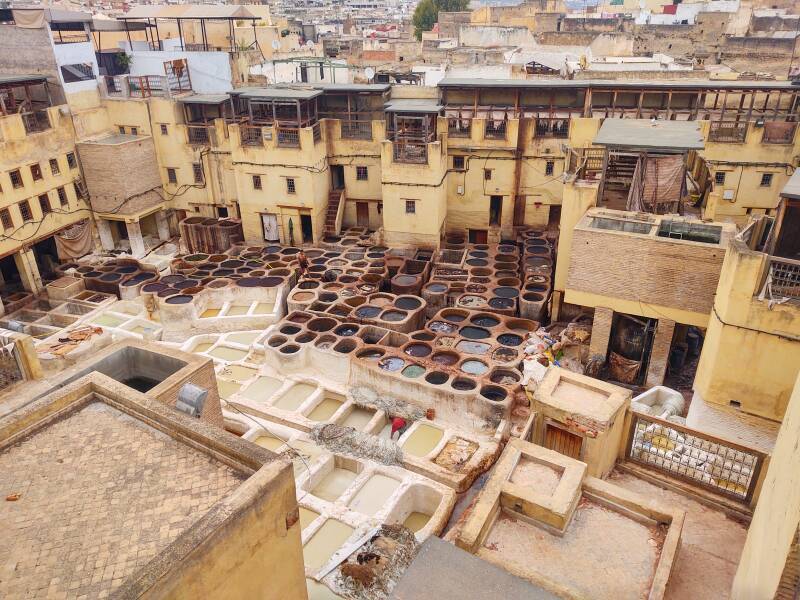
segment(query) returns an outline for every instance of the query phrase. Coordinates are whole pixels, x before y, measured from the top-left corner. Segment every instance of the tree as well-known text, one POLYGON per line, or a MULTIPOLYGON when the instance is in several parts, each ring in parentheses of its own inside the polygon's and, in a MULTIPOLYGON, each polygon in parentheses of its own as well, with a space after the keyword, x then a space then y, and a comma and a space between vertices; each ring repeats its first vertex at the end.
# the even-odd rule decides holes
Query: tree
POLYGON ((430 31, 438 20, 438 14, 440 11, 447 12, 454 12, 463 11, 467 9, 470 0, 420 0, 415 10, 413 17, 413 22, 415 30, 415 37, 420 40, 424 31, 430 31))

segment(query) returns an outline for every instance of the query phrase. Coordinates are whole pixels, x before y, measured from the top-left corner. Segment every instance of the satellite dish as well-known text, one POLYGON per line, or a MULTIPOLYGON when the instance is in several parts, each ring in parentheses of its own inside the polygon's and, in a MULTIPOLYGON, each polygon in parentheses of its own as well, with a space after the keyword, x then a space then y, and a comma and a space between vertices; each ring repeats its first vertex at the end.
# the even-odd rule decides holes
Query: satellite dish
POLYGON ((374 69, 371 67, 367 67, 364 72, 366 77, 368 80, 372 80, 376 74, 374 69))
POLYGON ((273 50, 276 50, 280 49, 280 42, 277 40, 273 40, 271 44, 273 50))
POLYGON ((313 49, 315 45, 313 41, 312 40, 308 40, 306 43, 306 47, 310 49, 313 49))

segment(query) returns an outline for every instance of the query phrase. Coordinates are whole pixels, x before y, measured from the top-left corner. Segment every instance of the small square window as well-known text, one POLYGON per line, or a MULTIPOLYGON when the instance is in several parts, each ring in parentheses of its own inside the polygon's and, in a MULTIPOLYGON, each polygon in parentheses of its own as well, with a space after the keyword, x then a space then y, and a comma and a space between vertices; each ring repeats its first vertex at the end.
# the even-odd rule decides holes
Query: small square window
POLYGON ((57 159, 50 159, 49 162, 50 167, 52 175, 56 175, 60 174, 60 168, 57 159))
POLYGON ((773 173, 763 173, 761 177, 760 186, 763 187, 767 187, 771 186, 773 177, 773 173))
POLYGON ((412 200, 406 200, 405 203, 405 210, 406 214, 415 214, 416 212, 416 201, 412 200))
POLYGON ((216 210, 218 219, 219 218, 228 218, 229 214, 228 208, 226 207, 217 207, 216 210))
POLYGON ((9 173, 13 188, 20 188, 24 186, 23 181, 21 176, 21 172, 17 169, 12 171, 9 173))
POLYGON ((40 165, 37 163, 30 166, 31 175, 33 180, 36 181, 43 179, 42 171, 40 165))
POLYGON ((27 222, 32 220, 33 218, 30 206, 28 200, 24 200, 18 204, 18 205, 23 222, 27 222))
POLYGON ((118 126, 118 130, 119 134, 123 135, 126 133, 125 128, 124 126, 118 126))
POLYGON ((453 168, 457 170, 463 170, 465 167, 465 157, 463 156, 453 156, 453 168))
POLYGON ((138 135, 138 128, 136 127, 131 127, 130 130, 130 134, 135 136, 138 135))
POLYGON ((261 190, 262 188, 262 183, 261 176, 259 175, 254 175, 253 174, 252 179, 253 188, 257 190, 261 190))
POLYGON ((75 155, 72 151, 66 154, 68 168, 73 169, 77 168, 77 163, 75 155))
POLYGON ((296 192, 295 179, 293 178, 287 178, 286 181, 287 189, 287 193, 290 194, 295 194, 296 192))
POLYGON ((6 231, 13 228, 13 221, 10 212, 7 208, 3 208, 5 209, 0 210, 0 221, 3 227, 6 231))
POLYGON ((50 204, 48 194, 41 194, 38 198, 42 214, 46 215, 52 212, 52 209, 50 204))
POLYGON ((383 205, 382 202, 378 202, 380 203, 377 203, 377 212, 379 215, 382 214, 383 205))
POLYGON ((492 170, 490 169, 484 169, 484 180, 491 180, 492 178, 492 170))
POLYGON ((168 135, 168 128, 167 124, 160 124, 160 129, 161 135, 165 136, 168 135))
POLYGON ((199 163, 193 163, 193 175, 195 183, 200 183, 204 182, 202 165, 199 163))
POLYGON ((364 166, 356 166, 356 179, 360 181, 364 181, 368 180, 368 167, 364 166))
POLYGON ((554 161, 547 161, 545 167, 545 175, 550 176, 554 174, 554 161))
POLYGON ((726 178, 726 172, 722 171, 720 171, 715 173, 715 184, 720 185, 724 185, 726 178))
POLYGON ((59 200, 59 202, 62 207, 66 207, 68 204, 68 198, 64 187, 61 187, 57 188, 57 193, 59 200))
POLYGON ((176 184, 177 182, 177 178, 176 169, 172 168, 166 168, 167 172, 168 182, 172 184, 176 184))

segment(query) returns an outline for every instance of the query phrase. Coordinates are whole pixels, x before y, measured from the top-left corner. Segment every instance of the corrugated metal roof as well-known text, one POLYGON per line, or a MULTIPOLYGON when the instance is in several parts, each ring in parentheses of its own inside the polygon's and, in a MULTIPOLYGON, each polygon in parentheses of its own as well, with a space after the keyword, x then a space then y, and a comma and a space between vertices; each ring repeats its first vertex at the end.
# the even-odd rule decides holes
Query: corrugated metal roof
POLYGON ((698 123, 693 121, 654 121, 643 119, 605 119, 593 143, 605 146, 660 150, 667 152, 673 152, 704 148, 704 141, 698 123))
POLYGON ((367 92, 380 93, 388 91, 391 87, 391 84, 340 84, 335 83, 331 84, 323 84, 316 86, 326 92, 367 92))
POLYGON ((578 88, 605 88, 609 89, 632 88, 685 89, 798 89, 788 81, 714 80, 696 80, 690 79, 657 81, 651 80, 570 80, 548 79, 483 79, 461 78, 445 78, 438 82, 438 87, 445 88, 451 87, 460 88, 578 88))
POLYGON ((385 104, 385 112, 415 113, 439 113, 444 107, 435 99, 395 99, 385 104))
POLYGON ((35 74, 5 75, 0 74, 0 85, 10 85, 28 83, 42 83, 46 81, 47 77, 43 75, 35 74))
POLYGON ((779 196, 786 198, 796 200, 800 200, 800 169, 796 169, 782 190, 779 196))

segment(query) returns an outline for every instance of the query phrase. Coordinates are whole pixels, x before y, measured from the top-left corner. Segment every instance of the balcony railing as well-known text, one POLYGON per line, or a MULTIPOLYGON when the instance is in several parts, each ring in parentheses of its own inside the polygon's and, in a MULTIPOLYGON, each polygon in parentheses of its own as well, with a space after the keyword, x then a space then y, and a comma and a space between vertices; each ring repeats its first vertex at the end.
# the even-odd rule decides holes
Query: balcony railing
POLYGON ((241 144, 244 146, 263 146, 263 134, 261 126, 244 125, 240 125, 240 132, 241 144))
POLYGON ((569 132, 570 120, 567 118, 537 118, 535 124, 535 137, 548 137, 564 139, 569 137, 569 132))
POLYGON ((744 122, 731 121, 727 122, 723 121, 712 121, 710 124, 708 140, 715 142, 743 143, 746 137, 748 124, 744 122))
POLYGON ((202 125, 187 125, 187 134, 189 145, 203 145, 205 146, 214 145, 215 135, 215 131, 212 126, 202 125))
POLYGON ((46 110, 36 110, 36 111, 20 113, 26 133, 30 134, 45 131, 51 128, 51 125, 48 114, 46 110))
POLYGON ((397 140, 393 142, 393 160, 396 162, 418 164, 427 164, 428 159, 427 150, 427 143, 423 142, 418 142, 403 140, 397 140))
POLYGON ((129 76, 128 81, 130 93, 130 97, 143 98, 148 98, 154 96, 159 96, 163 95, 165 87, 164 82, 165 77, 153 75, 147 75, 143 76, 129 76))
POLYGON ((767 297, 774 298, 787 298, 793 301, 800 301, 800 261, 777 257, 770 257, 768 273, 765 292, 767 297))
POLYGON ((300 147, 299 129, 295 128, 290 128, 278 126, 277 129, 277 142, 279 147, 300 147))
POLYGON ((371 121, 347 121, 343 120, 341 123, 341 138, 345 139, 372 140, 372 125, 371 121))
POLYGON ((797 124, 793 122, 786 122, 775 121, 764 123, 764 127, 762 139, 762 143, 769 144, 790 144, 793 142, 797 124))
POLYGON ((659 418, 633 411, 626 455, 628 460, 658 471, 664 475, 693 484, 732 498, 742 503, 749 504, 757 484, 765 456, 760 452, 659 418))
POLYGON ((472 122, 470 118, 448 118, 448 133, 449 137, 467 138, 471 137, 471 124, 472 122))
POLYGON ((506 129, 507 121, 499 121, 487 120, 485 124, 485 130, 484 135, 486 139, 506 139, 506 129))

